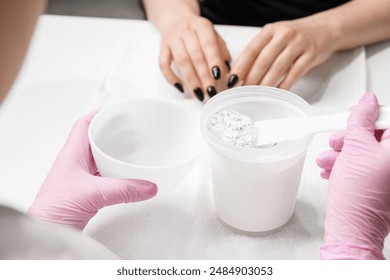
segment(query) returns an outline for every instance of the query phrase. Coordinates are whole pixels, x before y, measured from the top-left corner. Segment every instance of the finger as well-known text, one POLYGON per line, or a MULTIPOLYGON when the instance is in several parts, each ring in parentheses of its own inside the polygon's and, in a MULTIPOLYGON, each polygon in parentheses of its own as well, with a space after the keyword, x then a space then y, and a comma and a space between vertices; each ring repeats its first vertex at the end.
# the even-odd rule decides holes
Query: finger
POLYGON ((184 93, 183 85, 182 82, 173 71, 171 67, 172 63, 172 56, 171 52, 169 48, 165 46, 162 46, 160 50, 159 62, 159 66, 162 73, 165 78, 168 82, 169 83, 174 86, 182 93, 184 93))
POLYGON ((300 78, 312 67, 312 59, 311 55, 307 54, 302 54, 302 55, 298 57, 296 61, 293 64, 287 74, 283 80, 278 86, 278 87, 282 89, 289 90, 298 80, 300 78))
MULTIPOLYGON (((231 68, 230 64, 232 59, 229 51, 225 41, 219 36, 218 37, 218 41, 219 49, 221 53, 222 57, 224 60, 224 65, 226 66, 225 70, 226 68, 226 73, 230 72, 231 68)), ((225 71, 221 71, 224 73, 225 71)))
MULTIPOLYGON (((244 50, 241 54, 231 70, 231 74, 227 86, 230 88, 237 84, 241 83, 246 79, 249 72, 264 47, 270 42, 272 38, 271 33, 263 31, 252 40, 244 50)), ((268 60, 263 62, 263 67, 268 69, 271 64, 273 60, 268 58, 264 55, 263 57, 268 60)))
POLYGON ((334 164, 340 153, 341 152, 333 151, 335 150, 330 150, 322 153, 317 157, 316 162, 317 164, 320 168, 329 170, 333 168, 334 164))
POLYGON ((190 56, 183 41, 178 40, 171 46, 172 54, 173 58, 180 73, 181 73, 186 84, 192 91, 195 97, 202 102, 204 99, 204 94, 202 88, 202 84, 198 76, 193 64, 190 56))
POLYGON ((324 179, 329 180, 331 172, 331 170, 321 170, 320 175, 320 177, 324 179))
POLYGON ((216 85, 217 89, 217 92, 219 92, 227 89, 227 84, 231 67, 231 59, 232 59, 226 44, 224 40, 219 36, 218 37, 218 43, 220 52, 224 62, 224 64, 221 69, 221 79, 217 81, 216 85))
POLYGON ((91 112, 77 120, 72 129, 64 146, 61 150, 58 155, 57 160, 61 160, 64 164, 74 165, 75 163, 79 164, 82 168, 90 173, 96 172, 96 166, 91 152, 89 139, 88 134, 89 125, 97 112, 91 112))
POLYGON ((373 93, 366 93, 360 100, 358 105, 354 106, 348 119, 347 126, 346 139, 354 139, 358 135, 369 135, 374 137, 375 126, 375 122, 379 112, 379 108, 378 101, 376 97, 373 93))
POLYGON ((99 209, 100 209, 106 206, 122 203, 125 203, 141 201, 149 199, 153 197, 157 194, 157 187, 154 183, 147 181, 135 179, 121 179, 101 177, 94 177, 95 183, 96 188, 91 189, 91 193, 86 197, 90 197, 92 203, 99 209))
POLYGON ((380 139, 381 141, 385 141, 389 139, 390 139, 390 129, 386 129, 385 131, 384 129, 382 135, 380 139))
MULTIPOLYGON (((193 65, 198 76, 202 84, 203 92, 207 92, 210 97, 214 96, 216 93, 215 85, 215 81, 212 75, 211 71, 209 71, 209 67, 205 57, 204 50, 204 46, 201 45, 198 38, 195 33, 186 33, 183 37, 185 46, 192 61, 192 65, 193 65)), ((221 74, 219 68, 219 79, 221 74)))
POLYGON ((200 22, 196 27, 196 31, 197 37, 202 48, 210 73, 215 80, 219 80, 222 76, 222 75, 227 73, 225 65, 224 59, 220 50, 219 47, 218 35, 215 30, 211 22, 207 20, 200 22))
MULTIPOLYGON (((260 50, 259 49, 259 54, 256 60, 257 64, 257 78, 260 80, 255 83, 258 84, 262 81, 267 72, 268 72, 275 61, 280 55, 286 47, 288 42, 283 37, 277 36, 273 36, 271 40, 260 50)), ((242 76, 242 78, 245 82, 246 86, 250 84, 247 76, 242 76)), ((253 68, 256 66, 252 66, 252 70, 253 68)))
POLYGON ((286 75, 288 71, 291 67, 294 61, 302 54, 304 50, 298 48, 294 46, 295 47, 286 47, 275 60, 263 78, 260 82, 260 85, 271 86, 276 86, 278 82, 282 80, 286 75))
POLYGON ((385 129, 387 130, 384 130, 380 140, 382 146, 383 145, 387 147, 390 147, 390 129, 385 129))
POLYGON ((344 131, 340 131, 331 135, 329 139, 329 146, 336 151, 341 151, 343 147, 344 143, 344 140, 346 132, 344 131))

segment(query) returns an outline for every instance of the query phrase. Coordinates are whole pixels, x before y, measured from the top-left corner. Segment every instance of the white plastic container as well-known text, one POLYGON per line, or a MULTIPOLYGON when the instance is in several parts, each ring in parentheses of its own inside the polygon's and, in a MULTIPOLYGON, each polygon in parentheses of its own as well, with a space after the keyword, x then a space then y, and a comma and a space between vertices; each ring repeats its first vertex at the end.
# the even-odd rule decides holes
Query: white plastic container
POLYGON ((204 139, 208 143, 209 151, 208 156, 211 168, 212 185, 217 216, 226 224, 241 231, 256 233, 264 233, 278 229, 288 222, 294 211, 295 204, 307 148, 311 141, 311 135, 298 140, 281 142, 272 147, 266 148, 244 148, 234 146, 219 139, 208 130, 207 125, 209 118, 216 112, 227 109, 234 110, 249 116, 255 121, 275 118, 311 115, 310 105, 304 100, 293 93, 272 87, 254 86, 246 86, 227 90, 210 99, 204 107, 201 118, 201 129, 204 139))
POLYGON ((201 137, 199 129, 199 117, 175 103, 159 99, 145 98, 133 98, 113 104, 99 111, 91 123, 89 129, 89 138, 93 155, 97 166, 102 176, 116 178, 128 178, 148 180, 158 184, 158 197, 162 194, 169 194, 173 188, 180 184, 192 168, 201 153, 201 137))

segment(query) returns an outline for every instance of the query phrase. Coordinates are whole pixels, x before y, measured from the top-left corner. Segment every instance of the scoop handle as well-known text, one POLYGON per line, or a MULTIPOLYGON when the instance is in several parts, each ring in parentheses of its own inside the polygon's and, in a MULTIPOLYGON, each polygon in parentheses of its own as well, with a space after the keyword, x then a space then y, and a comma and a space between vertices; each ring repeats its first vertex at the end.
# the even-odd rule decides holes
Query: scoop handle
MULTIPOLYGON (((309 133, 317 133, 322 132, 337 131, 346 129, 347 124, 347 120, 351 112, 343 112, 345 113, 340 113, 328 115, 324 115, 311 117, 307 119, 310 129, 309 133)), ((390 108, 389 104, 384 106, 380 106, 379 114, 377 119, 375 123, 375 129, 385 129, 390 128, 390 108)))
MULTIPOLYGON (((347 125, 347 120, 351 112, 340 113, 332 114, 308 117, 291 118, 270 120, 254 122, 254 124, 257 129, 259 136, 256 141, 255 146, 261 146, 282 141, 301 138, 307 135, 311 135, 316 133, 336 131, 345 130, 347 125)), ((380 107, 379 115, 375 123, 375 129, 385 129, 390 128, 390 105, 380 107)))

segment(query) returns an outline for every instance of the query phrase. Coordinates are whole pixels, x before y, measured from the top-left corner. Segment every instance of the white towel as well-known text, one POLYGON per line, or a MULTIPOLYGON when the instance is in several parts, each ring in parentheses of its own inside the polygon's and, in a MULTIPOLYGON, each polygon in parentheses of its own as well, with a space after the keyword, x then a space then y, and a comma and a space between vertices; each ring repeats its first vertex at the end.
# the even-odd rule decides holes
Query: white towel
MULTIPOLYGON (((85 232, 95 238, 123 259, 318 259, 320 246, 323 236, 326 204, 327 182, 319 177, 319 170, 315 164, 317 154, 327 149, 327 141, 329 134, 316 135, 308 150, 294 215, 289 223, 278 232, 265 236, 252 236, 239 234, 222 224, 215 214, 209 170, 205 157, 201 158, 181 185, 175 188, 170 195, 158 197, 145 202, 114 206, 102 210, 92 219, 85 232)), ((95 106, 100 107, 121 99, 133 96, 145 96, 153 98, 162 98, 174 100, 199 112, 202 107, 198 100, 185 98, 164 80, 158 68, 159 36, 141 35, 123 39, 115 54, 95 106)), ((309 72, 292 90, 311 102, 315 114, 348 110, 366 89, 365 49, 360 48, 350 51, 336 54, 323 64, 309 72)), ((218 27, 221 33, 225 38, 234 59, 246 44, 259 30, 255 28, 244 29, 237 27, 237 32, 231 32, 232 27, 218 27)), ((385 253, 389 256, 390 250, 385 249, 385 253)))

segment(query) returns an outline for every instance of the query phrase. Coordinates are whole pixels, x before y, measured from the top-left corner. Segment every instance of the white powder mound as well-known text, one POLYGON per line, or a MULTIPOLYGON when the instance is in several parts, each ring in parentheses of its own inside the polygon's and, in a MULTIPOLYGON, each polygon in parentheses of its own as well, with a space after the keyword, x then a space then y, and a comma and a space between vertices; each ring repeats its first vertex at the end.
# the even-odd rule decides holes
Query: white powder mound
POLYGON ((208 128, 210 132, 218 138, 225 142, 231 143, 236 146, 245 147, 254 147, 258 136, 257 128, 253 124, 253 120, 249 116, 245 115, 233 110, 223 110, 212 115, 208 123, 208 128))

